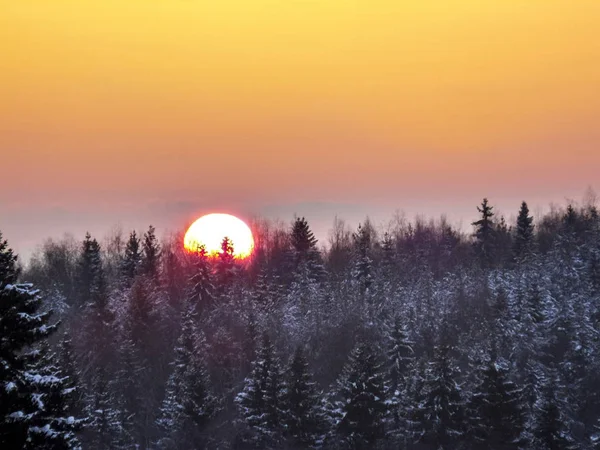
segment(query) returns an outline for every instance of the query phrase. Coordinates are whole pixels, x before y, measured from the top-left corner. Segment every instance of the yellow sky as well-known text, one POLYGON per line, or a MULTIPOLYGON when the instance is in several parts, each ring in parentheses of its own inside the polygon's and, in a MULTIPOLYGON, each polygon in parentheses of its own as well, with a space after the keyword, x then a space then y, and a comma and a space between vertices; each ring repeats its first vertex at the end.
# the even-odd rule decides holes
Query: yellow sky
MULTIPOLYGON (((218 0, 0 0, 0 149, 1 163, 27 169, 31 177, 25 182, 19 170, 0 177, 0 205, 47 199, 71 208, 91 197, 97 200, 194 197, 197 192, 211 192, 213 202, 240 196, 272 202, 326 200, 344 201, 362 191, 352 178, 360 172, 362 190, 372 197, 386 190, 396 200, 411 187, 432 193, 459 185, 470 191, 491 179, 499 192, 504 188, 531 192, 531 178, 519 184, 520 170, 533 170, 537 195, 546 187, 553 192, 595 183, 600 165, 600 0, 218 0), (493 165, 496 179, 482 168, 493 165)), ((474 197, 487 195, 482 188, 474 197)))

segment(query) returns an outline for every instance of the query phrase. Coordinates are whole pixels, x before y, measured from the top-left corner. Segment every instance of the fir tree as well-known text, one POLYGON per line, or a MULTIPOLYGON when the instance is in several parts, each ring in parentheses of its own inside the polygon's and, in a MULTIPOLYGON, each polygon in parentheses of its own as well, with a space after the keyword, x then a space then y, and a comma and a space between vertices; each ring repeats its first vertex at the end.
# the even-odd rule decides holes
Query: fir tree
POLYGON ((533 217, 529 215, 529 209, 527 203, 523 201, 518 215, 513 248, 513 252, 515 259, 520 260, 530 255, 533 251, 534 239, 534 232, 533 217))
POLYGON ((481 207, 477 208, 482 218, 472 223, 475 228, 476 247, 476 251, 481 262, 484 267, 491 267, 495 260, 495 225, 493 221, 494 214, 493 211, 493 207, 489 205, 487 198, 484 198, 481 207))
POLYGON ((66 409, 69 415, 76 417, 80 417, 83 413, 84 409, 83 398, 83 393, 80 389, 80 378, 79 373, 76 367, 71 337, 69 332, 65 331, 59 347, 59 352, 60 366, 65 379, 65 388, 69 393, 67 400, 67 405, 66 409))
POLYGON ((509 379, 509 365, 504 361, 491 356, 488 361, 478 368, 477 373, 478 383, 472 396, 469 407, 470 430, 472 449, 487 449, 492 448, 500 450, 518 449, 522 447, 520 440, 523 429, 524 416, 520 406, 521 395, 514 382, 509 379))
POLYGON ((564 404, 560 399, 559 394, 563 389, 557 378, 556 371, 551 369, 547 378, 543 391, 542 396, 535 406, 536 410, 536 418, 533 436, 533 442, 531 448, 538 450, 567 450, 576 448, 575 442, 570 434, 566 421, 564 404))
POLYGON ((360 342, 351 353, 349 359, 337 383, 337 387, 333 397, 332 405, 334 409, 330 411, 331 421, 333 425, 332 434, 328 440, 330 445, 346 449, 366 449, 373 448, 385 435, 385 426, 388 410, 386 401, 388 393, 383 368, 374 349, 365 342, 360 342))
POLYGON ((127 242, 123 259, 121 265, 121 275, 126 283, 129 284, 137 274, 141 263, 142 256, 140 250, 140 240, 135 231, 132 231, 127 242))
POLYGON ((193 272, 190 278, 189 283, 190 287, 189 300, 199 313, 211 304, 214 288, 211 269, 206 251, 204 246, 200 246, 193 256, 193 272))
POLYGON ((217 288, 221 294, 225 293, 231 286, 232 281, 235 279, 236 273, 236 268, 233 243, 228 237, 225 237, 221 244, 221 251, 218 256, 216 267, 217 288))
POLYGON ((290 240, 293 248, 298 258, 308 258, 309 253, 316 248, 317 242, 318 242, 304 217, 296 218, 293 224, 290 236, 290 240))
POLYGON ((125 435, 125 431, 121 423, 122 418, 118 409, 113 405, 116 403, 111 391, 107 372, 103 367, 99 367, 95 372, 91 384, 91 388, 88 395, 86 411, 89 418, 89 424, 86 428, 85 438, 86 446, 95 450, 110 450, 114 449, 125 448, 130 441, 130 437, 125 435))
POLYGON ((415 442, 426 445, 430 448, 442 450, 458 449, 465 442, 465 424, 466 418, 464 401, 458 379, 459 373, 450 356, 450 347, 444 343, 436 346, 433 359, 427 366, 422 380, 418 383, 420 388, 415 399, 409 425, 409 433, 415 442))
POLYGON ((105 289, 105 278, 102 263, 100 246, 96 239, 92 239, 91 234, 87 233, 83 242, 77 266, 77 289, 79 302, 79 306, 84 307, 88 305, 92 300, 93 296, 103 293, 105 289))
POLYGON ((318 281, 322 280, 325 274, 325 270, 319 253, 317 247, 318 240, 317 240, 304 217, 294 219, 290 236, 290 240, 292 247, 293 255, 292 260, 292 271, 296 272, 300 266, 304 265, 308 268, 311 279, 318 281))
POLYGON ((368 293, 373 281, 372 268, 372 260, 370 256, 371 246, 371 238, 369 228, 359 225, 357 232, 353 235, 354 245, 354 266, 352 271, 352 275, 358 285, 360 293, 364 298, 368 293))
POLYGON ((271 448, 280 448, 282 435, 281 410, 282 389, 281 370, 279 366, 279 361, 275 354, 275 350, 268 335, 265 332, 250 374, 246 379, 243 391, 237 395, 235 400, 238 406, 240 418, 239 422, 243 429, 242 439, 246 448, 266 449, 271 448))
POLYGON ((148 231, 143 235, 142 250, 142 259, 141 263, 142 273, 154 280, 157 280, 160 254, 160 246, 155 234, 155 229, 153 226, 149 226, 148 231))
POLYGON ((70 382, 59 367, 54 363, 57 359, 55 354, 51 352, 47 341, 44 341, 35 349, 28 354, 34 370, 25 374, 34 388, 31 396, 39 410, 32 417, 32 424, 29 428, 29 434, 25 448, 50 450, 79 448, 80 444, 76 434, 84 425, 85 420, 70 415, 69 407, 71 397, 76 394, 77 386, 72 387, 70 382))
POLYGON ((323 415, 319 393, 309 371, 308 364, 303 349, 299 346, 296 350, 284 375, 284 383, 282 403, 285 432, 292 448, 308 448, 314 446, 325 429, 325 419, 323 415))
POLYGON ((218 400, 213 394, 203 355, 206 351, 206 344, 203 334, 196 331, 194 308, 190 306, 183 320, 183 328, 175 349, 175 359, 173 363, 173 370, 169 378, 165 396, 157 423, 163 437, 158 441, 158 447, 163 449, 180 448, 198 449, 205 448, 207 441, 205 431, 218 410, 218 400))
POLYGON ((49 325, 51 311, 41 312, 42 300, 31 285, 13 285, 17 272, 15 265, 17 259, 4 241, 0 241, 0 257, 2 264, 0 278, 0 448, 29 448, 62 449, 78 448, 78 443, 74 433, 82 426, 81 420, 68 414, 68 397, 73 393, 73 388, 68 386, 68 380, 52 362, 47 348, 47 338, 56 331, 58 325, 49 325))
POLYGON ((17 256, 9 246, 7 241, 3 239, 1 231, 0 232, 0 289, 4 287, 7 284, 12 284, 16 282, 19 274, 19 270, 17 266, 17 256))

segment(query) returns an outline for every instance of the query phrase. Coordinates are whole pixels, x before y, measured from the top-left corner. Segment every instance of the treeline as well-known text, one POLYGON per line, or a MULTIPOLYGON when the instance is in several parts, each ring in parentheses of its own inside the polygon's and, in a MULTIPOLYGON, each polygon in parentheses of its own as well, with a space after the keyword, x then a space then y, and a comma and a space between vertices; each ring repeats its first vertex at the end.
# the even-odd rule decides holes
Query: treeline
POLYGON ((0 247, 0 448, 171 449, 503 449, 600 449, 600 237, 599 212, 593 204, 555 209, 535 223, 525 202, 511 225, 484 199, 470 235, 463 234, 445 221, 400 221, 381 234, 367 221, 353 231, 336 219, 327 247, 320 249, 307 221, 299 217, 286 229, 263 221, 253 224, 257 246, 251 259, 241 262, 233 258, 232 244, 225 239, 220 257, 210 259, 202 252, 184 252, 179 235, 159 242, 152 227, 142 234, 116 235, 101 244, 88 234, 80 244, 68 239, 47 242, 20 274, 15 256, 4 241, 0 247))

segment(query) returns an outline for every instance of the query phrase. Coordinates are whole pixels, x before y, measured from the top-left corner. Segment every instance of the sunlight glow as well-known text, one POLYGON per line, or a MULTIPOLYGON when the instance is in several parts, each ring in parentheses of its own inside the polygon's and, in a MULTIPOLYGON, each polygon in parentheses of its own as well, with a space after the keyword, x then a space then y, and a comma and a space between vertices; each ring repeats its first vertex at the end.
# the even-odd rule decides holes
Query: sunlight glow
POLYGON ((254 246, 254 241, 251 230, 246 223, 234 216, 228 214, 213 213, 204 216, 195 221, 189 228, 186 233, 184 239, 184 247, 189 251, 196 251, 199 246, 203 246, 209 256, 215 256, 221 252, 221 243, 225 237, 229 238, 233 244, 234 252, 234 257, 241 259, 248 257, 252 253, 254 246))

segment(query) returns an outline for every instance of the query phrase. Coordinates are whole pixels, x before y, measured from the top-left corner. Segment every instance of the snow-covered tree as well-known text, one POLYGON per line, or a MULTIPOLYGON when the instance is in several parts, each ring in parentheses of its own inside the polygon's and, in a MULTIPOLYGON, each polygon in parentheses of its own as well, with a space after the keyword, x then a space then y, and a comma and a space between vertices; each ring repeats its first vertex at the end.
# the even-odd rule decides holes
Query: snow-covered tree
POLYGON ((353 449, 365 449, 372 448, 385 436, 385 426, 388 414, 388 388, 385 381, 385 374, 377 351, 372 344, 362 341, 354 348, 332 394, 331 407, 329 414, 332 427, 330 435, 327 440, 327 446, 334 448, 353 449))
POLYGON ((42 311, 42 300, 38 292, 29 284, 14 285, 17 273, 16 258, 5 242, 0 238, 0 443, 1 448, 20 448, 65 449, 78 448, 79 444, 75 433, 83 424, 81 419, 73 417, 68 410, 69 398, 77 387, 69 384, 69 379, 52 360, 56 359, 50 354, 47 338, 57 330, 57 324, 50 324, 51 311, 42 311))
POLYGON ((125 253, 121 262, 120 272, 125 283, 129 284, 138 273, 142 258, 142 255, 140 249, 141 243, 135 231, 132 231, 127 242, 125 249, 125 253))
POLYGON ((308 363, 302 347, 298 346, 284 373, 284 381, 282 397, 283 421, 285 428, 285 434, 291 448, 308 448, 314 446, 325 431, 326 422, 321 404, 320 394, 309 370, 308 363))
POLYGON ((175 349, 175 359, 172 365, 173 369, 168 381, 165 396, 157 423, 162 435, 157 444, 158 448, 164 449, 193 448, 205 448, 208 441, 205 431, 218 410, 218 401, 212 392, 211 385, 203 355, 206 351, 206 342, 203 334, 197 330, 194 308, 191 304, 183 320, 183 327, 175 349))
POLYGON ((510 368, 509 363, 493 355, 476 369, 477 384, 471 397, 468 409, 469 415, 469 436, 472 449, 487 449, 492 448, 501 450, 520 449, 522 444, 521 439, 523 430, 524 416, 520 403, 521 397, 519 389, 510 377, 510 368))
POLYGON ((239 410, 239 423, 242 429, 240 438, 245 448, 274 449, 280 448, 282 440, 282 400, 283 392, 282 373, 279 361, 275 353, 274 347, 268 334, 264 333, 250 374, 245 380, 243 390, 237 396, 235 400, 239 410))
POLYGON ((443 343, 436 346, 433 359, 428 363, 422 376, 422 380, 418 381, 419 389, 416 397, 413 401, 412 410, 408 427, 409 434, 414 442, 436 449, 443 450, 458 449, 464 445, 466 428, 466 411, 462 390, 458 380, 459 372, 451 356, 449 346, 443 343))

